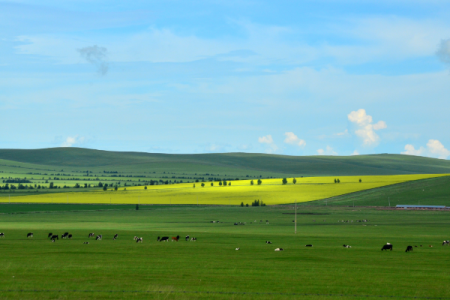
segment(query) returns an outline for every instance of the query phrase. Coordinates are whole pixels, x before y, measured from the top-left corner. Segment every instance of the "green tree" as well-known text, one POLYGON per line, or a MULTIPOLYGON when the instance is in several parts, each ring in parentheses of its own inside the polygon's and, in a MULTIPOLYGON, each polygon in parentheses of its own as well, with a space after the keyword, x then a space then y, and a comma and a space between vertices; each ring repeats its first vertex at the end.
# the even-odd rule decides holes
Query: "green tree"
POLYGON ((203 187, 206 185, 202 182, 201 185, 203 187))
POLYGON ((261 179, 258 179, 257 184, 259 185, 263 184, 262 183, 261 179))
POLYGON ((211 182, 211 186, 214 186, 214 184, 215 183, 211 182))
POLYGON ((244 203, 242 201, 240 206, 243 207, 244 207, 244 203))
POLYGON ((361 181, 363 180, 359 179, 359 183, 363 182, 361 181))
POLYGON ((136 204, 136 210, 139 210, 139 206, 140 205, 136 204))
POLYGON ((75 188, 80 188, 80 186, 77 182, 74 187, 75 188))
POLYGON ((250 183, 252 186, 254 183, 252 179, 250 183))
POLYGON ((246 207, 249 207, 248 203, 247 202, 246 207))
POLYGON ((105 184, 103 187, 103 191, 106 191, 107 190, 107 186, 105 184))
POLYGON ((282 184, 285 185, 283 184, 287 184, 287 179, 285 178, 282 179, 282 184))
POLYGON ((296 184, 297 181, 296 178, 293 178, 293 184, 296 184))
POLYGON ((228 186, 231 186, 231 182, 230 183, 229 181, 228 186))
POLYGON ((117 184, 114 186, 114 190, 117 191, 118 189, 118 185, 117 184))
POLYGON ((193 184, 193 188, 195 188, 195 184, 193 184))
POLYGON ((49 187, 50 189, 54 188, 54 183, 52 182, 50 182, 49 187))
POLYGON ((223 186, 227 186, 227 183, 224 179, 223 184, 223 186))
POLYGON ((219 186, 222 186, 222 181, 219 181, 219 186))
POLYGON ((147 190, 147 186, 145 186, 144 189, 147 190))

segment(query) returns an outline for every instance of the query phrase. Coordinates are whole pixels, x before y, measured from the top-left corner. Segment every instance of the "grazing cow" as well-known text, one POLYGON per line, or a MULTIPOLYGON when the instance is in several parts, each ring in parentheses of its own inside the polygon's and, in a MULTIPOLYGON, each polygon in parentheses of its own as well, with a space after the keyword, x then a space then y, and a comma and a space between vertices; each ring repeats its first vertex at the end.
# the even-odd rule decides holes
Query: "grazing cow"
POLYGON ((66 232, 62 235, 60 236, 64 239, 68 237, 70 235, 68 234, 70 233, 66 232))
POLYGON ((28 233, 27 236, 27 238, 31 238, 29 237, 33 238, 33 233, 28 233))
POLYGON ((102 240, 102 235, 97 235, 96 240, 102 240))
POLYGON ((432 246, 434 245, 429 245, 430 248, 434 247, 432 246))
POLYGON ((189 236, 188 234, 185 238, 185 241, 189 241, 189 236))
POLYGON ((176 236, 178 237, 173 237, 171 238, 172 242, 174 241, 178 242, 179 238, 179 235, 176 236))
POLYGON ((270 241, 266 241, 266 244, 272 244, 272 242, 270 241))
POLYGON ((48 236, 49 239, 53 234, 54 233, 49 233, 48 236))
POLYGON ((138 242, 142 243, 143 242, 143 238, 141 237, 139 237, 136 241, 136 243, 140 243, 138 242))
POLYGON ((407 246, 407 247, 405 251, 406 252, 408 252, 413 251, 413 247, 411 246, 407 246))
POLYGON ((58 240, 59 240, 59 236, 57 235, 52 235, 51 238, 53 240, 57 239, 58 240))
POLYGON ((442 244, 442 246, 447 245, 449 245, 450 243, 450 241, 448 240, 444 240, 442 244))
POLYGON ((273 251, 283 251, 285 249, 281 248, 277 248, 273 251))
POLYGON ((241 249, 239 248, 234 249, 237 251, 241 249))
POLYGON ((69 233, 68 238, 71 239, 73 235, 71 233, 70 235, 69 233))
POLYGON ((343 247, 346 248, 351 248, 351 246, 349 245, 344 244, 343 247))
POLYGON ((2 233, 4 232, 0 233, 0 237, 4 237, 4 233, 2 233))
POLYGON ((238 225, 238 223, 234 223, 234 225, 238 225))
POLYGON ((419 246, 422 247, 422 245, 419 246))
POLYGON ((312 244, 309 244, 305 245, 305 247, 313 247, 313 245, 312 244))
POLYGON ((392 251, 393 249, 393 245, 389 244, 387 244, 383 246, 381 250, 383 251, 384 250, 388 250, 392 251))
POLYGON ((198 239, 196 237, 192 237, 190 241, 196 241, 198 239))
POLYGON ((118 234, 115 234, 113 238, 113 240, 117 239, 118 238, 118 234))
POLYGON ((169 239, 169 237, 165 236, 167 237, 163 237, 158 240, 161 242, 166 241, 166 243, 169 239))
POLYGON ((89 244, 89 242, 85 242, 82 244, 89 244))
POLYGON ((94 237, 95 235, 95 233, 89 233, 88 238, 94 237))

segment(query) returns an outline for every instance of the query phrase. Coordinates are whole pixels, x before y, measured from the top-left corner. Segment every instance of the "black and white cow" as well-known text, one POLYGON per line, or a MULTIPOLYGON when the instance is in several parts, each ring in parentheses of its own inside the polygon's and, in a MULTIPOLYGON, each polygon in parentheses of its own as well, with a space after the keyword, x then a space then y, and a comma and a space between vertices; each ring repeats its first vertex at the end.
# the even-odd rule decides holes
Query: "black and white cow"
POLYGON ((27 238, 33 238, 33 233, 28 233, 27 236, 27 238))
POLYGON ((196 237, 192 237, 190 241, 197 241, 197 238, 196 237))
POLYGON ((70 235, 68 234, 70 233, 66 232, 60 236, 64 239, 68 237, 70 235))
POLYGON ((405 251, 406 252, 408 252, 413 251, 413 247, 411 246, 407 246, 407 247, 405 251))
POLYGON ((113 240, 117 239, 118 238, 118 234, 115 234, 113 240))
POLYGON ((158 241, 161 242, 165 241, 168 242, 169 238, 170 237, 166 236, 161 238, 158 237, 158 241))
POLYGON ((96 240, 102 240, 102 235, 97 235, 96 240))
POLYGON ((343 247, 346 248, 351 248, 351 246, 349 245, 344 244, 343 247))
POLYGON ((95 233, 89 233, 88 238, 94 237, 95 235, 95 233))
POLYGON ((188 234, 185 238, 185 241, 189 241, 189 236, 188 234))
POLYGON ((277 248, 273 251, 284 251, 284 249, 282 248, 277 248))
POLYGON ((272 244, 272 242, 270 241, 266 241, 266 244, 272 244))
POLYGON ((444 240, 442 244, 442 246, 447 245, 449 245, 450 243, 450 241, 448 240, 444 240))
POLYGON ((392 251, 393 249, 393 245, 389 243, 388 243, 381 248, 382 252, 384 250, 388 250, 392 251))
POLYGON ((54 233, 49 233, 48 236, 49 239, 53 234, 54 233))
POLYGON ((0 237, 4 237, 5 234, 2 232, 1 234, 0 232, 0 237))
POLYGON ((67 237, 70 239, 73 237, 72 233, 71 235, 70 233, 67 237))
POLYGON ((143 242, 143 238, 142 237, 138 237, 140 238, 137 238, 136 243, 140 243, 138 242, 142 243, 143 242))
POLYGON ((51 238, 52 241, 56 240, 55 239, 59 240, 59 236, 57 235, 52 235, 51 238))

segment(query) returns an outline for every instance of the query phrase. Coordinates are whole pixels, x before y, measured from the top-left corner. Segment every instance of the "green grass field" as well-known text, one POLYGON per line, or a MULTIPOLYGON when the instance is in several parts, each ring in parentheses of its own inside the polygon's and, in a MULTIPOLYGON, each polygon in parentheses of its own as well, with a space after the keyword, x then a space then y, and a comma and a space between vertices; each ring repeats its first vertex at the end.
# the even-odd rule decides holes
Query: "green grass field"
POLYGON ((449 229, 450 223, 449 212, 437 211, 399 211, 338 207, 300 207, 298 211, 298 233, 294 235, 294 218, 292 206, 242 207, 186 207, 143 206, 137 211, 131 206, 37 205, 0 204, 0 232, 5 232, 5 237, 0 239, 0 291, 2 299, 256 299, 364 299, 368 297, 410 298, 447 297, 450 286, 450 247, 441 245, 443 239, 450 239, 449 229), (156 236, 188 235, 197 237, 197 242, 156 242, 156 236), (46 238, 49 231, 60 235, 66 230, 74 235, 73 240, 60 240, 52 243, 46 238), (87 240, 88 232, 103 234, 103 241, 87 240), (387 242, 394 244, 394 252, 380 252, 381 246, 387 242), (410 253, 404 253, 407 245, 422 245, 410 253), (132 240, 135 235, 144 237, 144 242, 138 245, 132 240), (34 232, 34 239, 26 239, 27 232, 34 232), (89 211, 88 207, 113 210, 89 211), (275 247, 282 247, 286 251, 274 252, 275 247), (350 244, 352 249, 344 249, 341 244, 350 244), (118 240, 111 240, 115 233, 119 234, 118 240), (337 220, 355 220, 344 224, 337 220), (367 223, 355 222, 361 219, 368 219, 367 223), (233 222, 247 222, 236 227, 233 222), (313 244, 313 248, 306 248, 304 244, 313 244), (266 239, 272 241, 271 245, 265 244, 266 239), (211 223, 215 219, 221 223, 211 223))
POLYGON ((216 181, 212 187, 209 181, 202 187, 200 182, 195 184, 189 183, 170 185, 156 185, 144 187, 134 187, 120 188, 116 191, 112 190, 105 191, 99 190, 71 193, 51 193, 22 196, 16 196, 11 199, 7 197, 0 197, 0 202, 31 203, 77 203, 126 204, 190 204, 213 205, 230 205, 251 204, 255 199, 259 199, 268 205, 292 203, 297 202, 306 202, 378 188, 389 185, 448 175, 439 174, 423 175, 414 175, 364 176, 346 176, 338 177, 341 183, 334 183, 335 177, 311 177, 297 178, 296 184, 293 184, 293 178, 288 178, 288 184, 282 184, 282 179, 264 179, 260 186, 255 179, 252 186, 250 180, 232 181, 230 186, 220 186, 216 181))

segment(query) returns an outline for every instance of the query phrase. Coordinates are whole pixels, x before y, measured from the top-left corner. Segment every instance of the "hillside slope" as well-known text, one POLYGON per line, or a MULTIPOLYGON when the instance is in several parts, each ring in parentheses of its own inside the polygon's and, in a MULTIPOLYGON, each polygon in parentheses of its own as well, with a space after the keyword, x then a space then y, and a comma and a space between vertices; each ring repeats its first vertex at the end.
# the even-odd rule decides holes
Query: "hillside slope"
POLYGON ((270 172, 281 174, 301 176, 352 175, 384 175, 407 174, 427 174, 450 173, 450 161, 431 158, 392 154, 349 156, 293 156, 262 154, 238 153, 203 154, 166 154, 131 152, 116 152, 77 148, 49 148, 47 149, 24 150, 18 149, 0 149, 0 159, 24 163, 60 167, 111 169, 142 171, 148 169, 167 169, 180 172, 202 172, 206 170, 223 170, 258 171, 266 173, 270 172))

